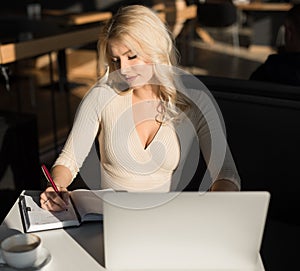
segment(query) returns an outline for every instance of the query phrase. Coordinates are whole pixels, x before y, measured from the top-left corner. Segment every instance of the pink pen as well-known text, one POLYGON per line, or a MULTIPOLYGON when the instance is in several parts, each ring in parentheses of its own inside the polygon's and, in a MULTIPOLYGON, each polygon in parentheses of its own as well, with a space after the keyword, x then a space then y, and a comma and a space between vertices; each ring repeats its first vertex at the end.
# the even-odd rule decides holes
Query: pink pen
POLYGON ((52 186, 56 193, 60 194, 60 193, 50 174, 46 166, 43 164, 41 167, 44 174, 47 180, 52 186))

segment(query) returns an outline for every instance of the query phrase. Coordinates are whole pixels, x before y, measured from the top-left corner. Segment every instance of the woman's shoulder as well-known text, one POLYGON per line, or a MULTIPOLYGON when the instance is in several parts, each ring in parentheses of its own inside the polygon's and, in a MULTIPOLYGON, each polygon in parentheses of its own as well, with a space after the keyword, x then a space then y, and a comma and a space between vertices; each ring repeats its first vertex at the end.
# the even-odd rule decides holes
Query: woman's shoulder
POLYGON ((114 100, 117 95, 115 91, 109 86, 105 84, 100 84, 97 82, 86 92, 81 101, 81 107, 85 107, 91 109, 93 108, 97 108, 97 110, 101 111, 114 100))
POLYGON ((108 84, 99 82, 96 82, 87 92, 84 97, 86 100, 86 98, 101 99, 101 100, 105 99, 109 99, 116 96, 117 94, 108 84))

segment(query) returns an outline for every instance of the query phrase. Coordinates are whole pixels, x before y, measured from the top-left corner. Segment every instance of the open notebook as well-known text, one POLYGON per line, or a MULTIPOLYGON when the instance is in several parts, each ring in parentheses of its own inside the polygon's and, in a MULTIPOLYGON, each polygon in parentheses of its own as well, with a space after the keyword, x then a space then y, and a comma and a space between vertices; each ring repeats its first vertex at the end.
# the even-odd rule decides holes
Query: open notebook
POLYGON ((191 269, 200 270, 251 270, 260 271, 264 269, 259 252, 261 244, 270 196, 268 192, 211 192, 207 193, 191 192, 172 193, 105 193, 103 200, 105 265, 107 269, 150 270, 187 270, 191 269))
POLYGON ((70 192, 70 202, 66 210, 58 212, 52 212, 41 208, 39 201, 40 201, 40 191, 25 191, 19 198, 19 208, 22 220, 23 227, 25 232, 31 232, 54 229, 71 227, 74 226, 80 226, 82 222, 93 221, 102 221, 102 196, 108 191, 113 191, 112 189, 96 190, 78 189, 70 192))

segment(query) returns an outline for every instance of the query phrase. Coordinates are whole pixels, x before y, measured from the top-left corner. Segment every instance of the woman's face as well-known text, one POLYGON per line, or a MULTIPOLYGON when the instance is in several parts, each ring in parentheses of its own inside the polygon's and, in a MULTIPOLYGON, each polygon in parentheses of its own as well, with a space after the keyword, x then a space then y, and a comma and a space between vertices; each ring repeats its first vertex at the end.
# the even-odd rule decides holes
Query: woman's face
POLYGON ((119 70, 120 73, 128 83, 130 87, 140 87, 148 83, 151 78, 152 78, 153 74, 153 69, 151 64, 146 62, 138 56, 136 52, 134 52, 130 49, 120 42, 116 40, 110 40, 108 44, 108 51, 112 62, 115 66, 115 70, 119 70))

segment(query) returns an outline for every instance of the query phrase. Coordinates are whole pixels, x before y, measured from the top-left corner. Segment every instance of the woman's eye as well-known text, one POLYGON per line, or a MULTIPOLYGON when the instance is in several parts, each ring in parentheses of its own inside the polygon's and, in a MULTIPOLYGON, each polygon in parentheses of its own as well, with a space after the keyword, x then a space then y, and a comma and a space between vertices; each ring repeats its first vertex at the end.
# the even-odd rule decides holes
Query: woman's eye
POLYGON ((138 56, 136 55, 132 56, 128 56, 128 59, 131 60, 136 58, 138 56))
POLYGON ((118 59, 112 59, 112 61, 111 59, 112 63, 119 63, 121 61, 118 59))

